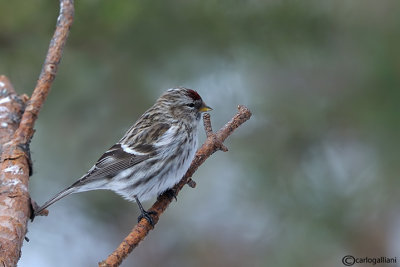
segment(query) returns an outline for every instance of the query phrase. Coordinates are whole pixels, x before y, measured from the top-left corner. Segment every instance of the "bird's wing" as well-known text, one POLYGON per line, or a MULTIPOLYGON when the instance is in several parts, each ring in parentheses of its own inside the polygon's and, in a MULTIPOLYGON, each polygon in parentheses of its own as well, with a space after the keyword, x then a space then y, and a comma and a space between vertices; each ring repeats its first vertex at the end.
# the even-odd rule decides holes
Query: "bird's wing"
POLYGON ((111 179, 119 173, 158 154, 157 143, 163 139, 163 135, 171 128, 169 124, 160 123, 158 124, 141 130, 141 136, 132 137, 131 141, 135 141, 131 145, 118 143, 113 146, 105 152, 88 172, 88 173, 71 186, 80 186, 91 182, 97 180, 105 178, 111 179))

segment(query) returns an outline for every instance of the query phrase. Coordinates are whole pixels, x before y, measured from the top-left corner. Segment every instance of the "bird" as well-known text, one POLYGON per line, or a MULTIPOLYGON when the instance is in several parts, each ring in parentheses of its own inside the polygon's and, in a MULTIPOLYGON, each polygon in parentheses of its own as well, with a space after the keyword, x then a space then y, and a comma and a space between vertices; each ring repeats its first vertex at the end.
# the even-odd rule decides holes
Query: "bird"
POLYGON ((143 208, 141 202, 166 192, 179 182, 188 169, 195 155, 198 143, 198 130, 202 113, 212 110, 195 90, 182 87, 167 89, 156 101, 155 104, 146 111, 139 118, 127 131, 119 141, 108 149, 97 161, 90 170, 70 186, 60 192, 34 211, 34 216, 39 214, 55 202, 71 194, 94 190, 111 190, 128 200, 137 203, 141 212, 138 221, 145 217, 153 226, 151 214, 143 208))

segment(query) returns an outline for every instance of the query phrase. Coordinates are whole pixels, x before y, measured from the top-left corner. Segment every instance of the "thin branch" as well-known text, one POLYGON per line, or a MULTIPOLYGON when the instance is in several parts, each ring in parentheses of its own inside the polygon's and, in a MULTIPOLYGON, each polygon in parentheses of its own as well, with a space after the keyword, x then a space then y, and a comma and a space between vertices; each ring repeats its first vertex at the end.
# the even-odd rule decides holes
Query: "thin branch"
POLYGON ((50 90, 52 84, 55 78, 62 55, 63 50, 73 21, 74 11, 73 0, 60 0, 60 11, 56 26, 55 32, 51 40, 44 64, 43 66, 38 80, 36 86, 24 113, 19 127, 15 135, 19 143, 24 144, 29 144, 34 132, 33 128, 39 112, 50 90))
POLYGON ((29 176, 32 172, 32 167, 30 159, 29 145, 34 132, 34 124, 38 116, 40 110, 48 94, 53 81, 55 77, 62 53, 73 19, 74 9, 73 4, 73 0, 60 0, 60 13, 58 17, 55 32, 51 40, 44 64, 31 98, 26 104, 27 97, 18 97, 9 82, 4 76, 0 77, 1 86, 0 95, 4 92, 5 97, 0 98, 0 104, 9 105, 0 110, 7 111, 4 117, 9 121, 1 120, 0 125, 1 158, 0 171, 0 265, 5 266, 16 266, 21 253, 21 249, 27 230, 27 224, 28 220, 31 215, 31 204, 28 189, 29 176))
MULTIPOLYGON (((251 117, 251 113, 249 109, 239 104, 237 114, 223 127, 216 133, 213 133, 209 114, 205 114, 203 118, 207 137, 206 141, 197 152, 195 157, 190 167, 187 172, 178 184, 174 188, 176 197, 183 186, 192 180, 190 178, 198 168, 210 155, 219 150, 227 151, 227 149, 223 144, 226 138, 237 128, 251 117)), ((146 219, 142 219, 132 230, 113 253, 109 255, 107 259, 99 263, 100 267, 111 267, 119 266, 127 256, 147 235, 153 228, 146 219)), ((149 210, 156 213, 152 215, 154 226, 158 221, 160 216, 167 208, 174 198, 171 194, 162 194, 149 210)))
POLYGON ((208 138, 212 137, 213 133, 211 122, 210 114, 209 113, 205 113, 203 116, 203 121, 206 134, 207 139, 208 138))

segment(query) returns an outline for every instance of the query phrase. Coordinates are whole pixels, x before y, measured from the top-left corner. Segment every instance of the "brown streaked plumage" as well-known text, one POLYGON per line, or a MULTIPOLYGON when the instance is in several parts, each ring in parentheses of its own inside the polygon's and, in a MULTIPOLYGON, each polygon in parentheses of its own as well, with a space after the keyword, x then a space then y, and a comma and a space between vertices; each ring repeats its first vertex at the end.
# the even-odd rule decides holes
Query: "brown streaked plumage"
POLYGON ((64 197, 73 193, 102 189, 112 190, 130 200, 138 203, 142 213, 140 217, 145 217, 152 223, 151 218, 139 202, 156 196, 173 187, 182 177, 189 167, 197 148, 197 130, 200 120, 200 114, 211 109, 203 101, 199 94, 195 90, 184 88, 174 88, 166 91, 156 102, 152 107, 148 109, 126 133, 121 140, 104 153, 95 164, 83 177, 48 201, 41 207, 35 211, 35 215, 39 214, 50 205, 64 197))

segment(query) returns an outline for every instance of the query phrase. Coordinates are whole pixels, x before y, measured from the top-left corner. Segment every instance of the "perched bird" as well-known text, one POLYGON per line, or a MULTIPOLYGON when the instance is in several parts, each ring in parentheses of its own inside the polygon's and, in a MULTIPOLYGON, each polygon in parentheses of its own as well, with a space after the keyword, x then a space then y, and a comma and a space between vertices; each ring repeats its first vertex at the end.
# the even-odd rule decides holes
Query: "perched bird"
POLYGON ((56 195, 41 207, 35 210, 34 214, 38 215, 50 205, 64 197, 73 193, 102 189, 111 190, 131 201, 136 201, 141 211, 140 219, 144 217, 152 224, 152 220, 148 212, 144 210, 140 202, 161 194, 171 188, 178 183, 188 169, 197 149, 197 129, 200 123, 201 113, 212 109, 205 104, 199 94, 195 90, 184 88, 174 88, 166 91, 151 108, 147 110, 125 134, 122 139, 105 152, 84 176, 67 188, 56 195))

